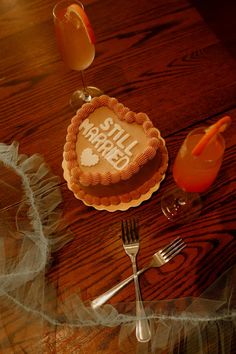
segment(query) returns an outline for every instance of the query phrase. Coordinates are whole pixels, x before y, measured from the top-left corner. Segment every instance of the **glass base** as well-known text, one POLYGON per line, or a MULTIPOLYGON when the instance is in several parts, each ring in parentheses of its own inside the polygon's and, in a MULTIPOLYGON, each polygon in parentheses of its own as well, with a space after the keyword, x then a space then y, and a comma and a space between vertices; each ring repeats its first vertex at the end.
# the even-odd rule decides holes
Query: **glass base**
POLYGON ((202 207, 202 203, 199 194, 195 193, 189 193, 177 188, 174 188, 162 196, 161 203, 161 207, 164 214, 170 221, 181 224, 190 222, 199 217, 202 207))
POLYGON ((102 95, 104 93, 99 88, 88 86, 87 88, 86 86, 86 90, 80 89, 76 90, 72 95, 70 99, 70 104, 74 111, 75 110, 76 111, 78 109, 85 103, 86 103, 90 102, 93 97, 98 97, 102 95))

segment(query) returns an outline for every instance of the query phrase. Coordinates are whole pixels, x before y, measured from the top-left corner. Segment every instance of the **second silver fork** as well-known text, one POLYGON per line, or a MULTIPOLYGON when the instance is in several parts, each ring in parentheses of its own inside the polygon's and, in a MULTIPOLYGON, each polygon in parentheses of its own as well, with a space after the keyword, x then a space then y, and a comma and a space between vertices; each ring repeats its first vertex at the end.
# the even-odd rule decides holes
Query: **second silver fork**
POLYGON ((139 250, 139 234, 137 229, 137 225, 135 220, 131 220, 129 223, 128 221, 122 222, 122 236, 123 246, 126 253, 131 259, 134 277, 135 290, 136 296, 136 313, 137 317, 136 328, 136 337, 139 342, 148 342, 151 338, 151 334, 148 321, 145 312, 142 301, 137 272, 136 257, 139 250))

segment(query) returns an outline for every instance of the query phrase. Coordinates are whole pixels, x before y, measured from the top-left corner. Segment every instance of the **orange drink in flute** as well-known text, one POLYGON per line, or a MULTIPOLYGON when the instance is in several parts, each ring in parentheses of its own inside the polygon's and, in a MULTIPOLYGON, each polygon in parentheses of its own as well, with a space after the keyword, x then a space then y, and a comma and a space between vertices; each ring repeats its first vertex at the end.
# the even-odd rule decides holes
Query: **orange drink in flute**
POLYGON ((216 178, 222 163, 223 156, 225 148, 225 142, 223 137, 220 133, 227 127, 231 120, 228 116, 221 119, 209 128, 198 128, 191 131, 185 139, 175 159, 173 169, 173 176, 178 188, 169 192, 162 197, 162 208, 163 212, 171 221, 182 222, 190 221, 198 215, 199 215, 201 207, 201 201, 198 193, 201 193, 207 190, 212 184, 216 178))
POLYGON ((79 108, 83 103, 88 102, 92 99, 92 97, 101 95, 102 91, 97 88, 89 86, 86 86, 83 71, 89 67, 93 61, 95 56, 95 38, 93 30, 89 20, 84 10, 84 7, 82 3, 76 0, 62 0, 56 4, 53 10, 54 22, 57 42, 60 53, 65 64, 72 70, 80 71, 82 80, 83 88, 75 91, 72 96, 70 102, 74 109, 79 108))

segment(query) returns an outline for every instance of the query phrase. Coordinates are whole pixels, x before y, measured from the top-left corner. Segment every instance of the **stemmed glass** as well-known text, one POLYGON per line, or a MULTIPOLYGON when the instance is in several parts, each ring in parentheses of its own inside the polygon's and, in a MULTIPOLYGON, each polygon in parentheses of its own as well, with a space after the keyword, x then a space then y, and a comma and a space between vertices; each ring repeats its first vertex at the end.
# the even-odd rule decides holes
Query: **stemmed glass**
POLYGON ((193 155, 193 149, 206 133, 207 127, 201 127, 193 130, 188 134, 180 148, 174 162, 173 171, 173 177, 178 187, 172 189, 163 195, 161 202, 162 211, 169 220, 180 223, 188 222, 199 216, 202 205, 199 194, 207 190, 211 186, 217 175, 221 165, 225 148, 225 142, 223 137, 219 132, 213 137, 207 145, 202 153, 198 156, 193 155))
POLYGON ((70 98, 70 104, 76 111, 84 102, 90 102, 93 97, 102 95, 102 91, 98 88, 86 85, 84 75, 84 70, 90 66, 94 59, 95 55, 95 39, 92 27, 86 14, 82 2, 75 0, 61 0, 53 7, 53 14, 58 47, 64 62, 70 69, 80 71, 82 83, 83 87, 75 91, 70 98))

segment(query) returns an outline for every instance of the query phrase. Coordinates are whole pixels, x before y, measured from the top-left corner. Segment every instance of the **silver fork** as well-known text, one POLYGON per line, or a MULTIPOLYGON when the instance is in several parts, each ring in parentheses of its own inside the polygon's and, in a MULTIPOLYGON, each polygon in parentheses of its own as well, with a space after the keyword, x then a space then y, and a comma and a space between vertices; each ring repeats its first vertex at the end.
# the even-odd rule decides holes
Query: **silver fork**
POLYGON ((123 247, 126 253, 130 258, 132 264, 134 279, 136 298, 136 314, 137 318, 136 325, 136 337, 139 342, 148 342, 151 338, 151 334, 148 321, 146 317, 145 311, 143 305, 139 284, 137 273, 136 257, 138 253, 139 249, 139 234, 137 229, 137 225, 135 220, 128 221, 122 222, 122 235, 123 247))
MULTIPOLYGON (((141 274, 152 267, 160 267, 168 262, 181 252, 186 245, 181 238, 177 238, 162 249, 158 250, 152 257, 148 265, 142 269, 137 272, 137 276, 141 274)), ((98 308, 106 302, 129 283, 133 280, 134 276, 135 275, 131 275, 131 276, 122 281, 101 295, 94 299, 91 303, 91 307, 94 309, 98 308)))

